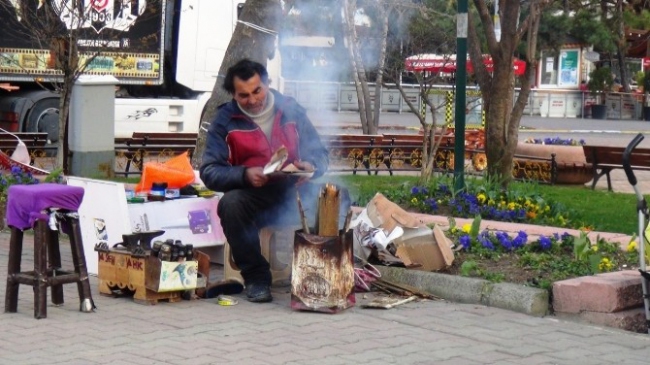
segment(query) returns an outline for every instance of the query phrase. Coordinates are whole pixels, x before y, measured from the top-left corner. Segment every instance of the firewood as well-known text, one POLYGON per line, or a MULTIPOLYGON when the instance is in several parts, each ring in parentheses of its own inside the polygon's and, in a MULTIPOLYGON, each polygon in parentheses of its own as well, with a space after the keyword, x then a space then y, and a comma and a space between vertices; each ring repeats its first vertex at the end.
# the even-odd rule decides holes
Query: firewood
POLYGON ((336 185, 328 183, 320 192, 318 206, 318 220, 317 218, 318 225, 316 234, 322 236, 328 237, 337 236, 338 234, 339 209, 340 205, 339 189, 336 185))
POLYGON ((406 298, 398 298, 382 297, 373 299, 372 301, 366 304, 362 305, 363 308, 373 308, 390 309, 395 307, 415 300, 418 296, 411 296, 406 298))
POLYGON ((352 214, 353 214, 352 210, 348 210, 344 223, 344 225, 342 229, 343 233, 347 232, 349 226, 351 222, 352 214))
POLYGON ((401 284, 389 281, 383 278, 379 278, 371 284, 383 290, 389 290, 394 293, 406 296, 410 296, 414 295, 424 299, 441 300, 442 298, 438 297, 414 287, 406 284, 401 284))
POLYGON ((298 190, 296 190, 297 197, 297 201, 300 217, 301 224, 303 229, 303 233, 310 234, 307 218, 306 218, 301 199, 298 190))

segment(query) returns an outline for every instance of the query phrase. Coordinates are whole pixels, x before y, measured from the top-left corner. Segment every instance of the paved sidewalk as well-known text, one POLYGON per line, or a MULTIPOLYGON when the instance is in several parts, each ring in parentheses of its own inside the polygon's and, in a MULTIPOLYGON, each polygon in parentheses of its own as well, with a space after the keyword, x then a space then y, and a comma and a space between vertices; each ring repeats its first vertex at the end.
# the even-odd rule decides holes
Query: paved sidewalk
MULTIPOLYGON (((48 305, 48 318, 40 320, 33 319, 33 296, 31 288, 21 285, 18 313, 0 314, 0 364, 289 364, 541 364, 647 364, 650 357, 650 336, 558 320, 554 317, 538 318, 493 308, 437 301, 412 302, 390 310, 363 309, 358 306, 334 315, 292 311, 289 306, 288 288, 274 288, 275 302, 268 304, 252 304, 242 300, 235 307, 218 306, 214 299, 187 301, 146 306, 136 304, 127 298, 109 298, 98 295, 97 277, 90 277, 97 311, 91 314, 79 312, 76 285, 65 285, 65 305, 58 307, 48 305)), ((2 232, 0 236, 0 292, 5 293, 9 233, 2 232)), ((33 263, 32 236, 26 234, 23 270, 29 269, 33 263)), ((70 267, 69 246, 62 242, 64 266, 70 267)), ((357 294, 358 301, 363 301, 363 295, 357 294)))
MULTIPOLYGON (((48 306, 48 318, 40 320, 33 319, 33 294, 31 288, 21 284, 18 313, 2 313, 0 319, 0 364, 230 364, 458 364, 548 364, 593 365, 618 363, 634 365, 650 363, 650 336, 560 320, 552 316, 538 318, 495 308, 438 301, 412 302, 390 310, 364 309, 358 306, 334 315, 292 311, 289 307, 289 287, 274 288, 275 302, 268 304, 250 304, 238 295, 239 304, 231 307, 218 306, 215 299, 162 303, 155 306, 140 305, 127 298, 109 298, 98 295, 98 278, 90 277, 97 312, 89 314, 80 312, 75 284, 64 285, 66 304, 60 307, 48 306)), ((564 229, 484 221, 482 225, 511 232, 523 229, 532 235, 569 231, 564 229)), ((0 293, 5 294, 9 233, 0 231, 0 293)), ((29 270, 33 265, 33 236, 26 234, 22 270, 29 270)), ((614 192, 633 192, 621 170, 612 171, 614 192)), ((650 193, 650 171, 637 174, 642 193, 650 193)), ((68 244, 62 242, 63 267, 71 267, 68 244)), ((625 243, 630 239, 626 235, 592 232, 625 243)), ((446 217, 424 216, 426 220, 446 224, 446 217)), ((357 302, 367 301, 362 294, 357 294, 357 302)), ((602 179, 597 188, 606 188, 606 180, 602 179)))

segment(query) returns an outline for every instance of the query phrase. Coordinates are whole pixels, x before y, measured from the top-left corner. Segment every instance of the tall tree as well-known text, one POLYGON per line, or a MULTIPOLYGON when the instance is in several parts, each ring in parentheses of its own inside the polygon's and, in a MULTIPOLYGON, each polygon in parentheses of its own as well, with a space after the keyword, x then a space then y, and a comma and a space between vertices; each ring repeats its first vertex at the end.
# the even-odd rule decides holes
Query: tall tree
MULTIPOLYGON (((423 144, 421 160, 420 183, 425 185, 432 176, 436 161, 436 155, 446 129, 444 124, 439 123, 436 116, 441 108, 445 107, 447 101, 445 97, 434 97, 433 93, 437 85, 444 83, 443 67, 438 69, 406 65, 404 60, 408 57, 417 64, 419 62, 427 62, 423 58, 431 54, 438 54, 443 58, 453 51, 455 39, 453 31, 454 27, 453 8, 438 3, 434 6, 416 6, 394 8, 390 17, 394 21, 390 36, 390 40, 386 55, 386 62, 382 70, 387 82, 395 83, 404 101, 419 122, 423 136, 423 144), (426 110, 423 114, 420 106, 411 97, 403 83, 404 77, 417 84, 418 96, 426 110), (407 67, 410 71, 405 74, 407 67)), ((447 62, 453 63, 447 56, 447 62)))
POLYGON ((412 9, 420 7, 410 0, 364 0, 357 2, 357 0, 343 0, 344 24, 344 34, 349 55, 352 75, 356 88, 362 128, 364 134, 374 134, 378 133, 381 111, 381 92, 384 81, 384 67, 386 62, 389 33, 389 24, 391 20, 391 14, 395 14, 404 9, 412 9), (359 12, 363 8, 363 15, 372 20, 369 27, 359 26, 359 12), (372 92, 369 83, 373 76, 375 85, 372 92))
POLYGON ((373 111, 370 92, 365 65, 361 53, 361 40, 358 34, 356 24, 357 4, 357 0, 344 0, 344 4, 343 8, 344 14, 344 18, 345 34, 350 63, 352 67, 352 74, 357 94, 357 98, 362 128, 364 134, 377 134, 377 127, 373 123, 373 111))
POLYGON ((549 4, 551 0, 533 0, 523 3, 519 0, 499 0, 499 14, 501 21, 501 37, 498 41, 495 34, 492 11, 484 0, 473 0, 479 18, 470 16, 468 24, 469 54, 484 100, 483 107, 486 114, 486 152, 488 164, 488 176, 499 178, 506 187, 512 178, 512 165, 518 138, 518 131, 523 111, 527 102, 538 61, 537 52, 537 39, 542 9, 549 4), (520 93, 513 104, 514 97, 515 77, 513 67, 516 47, 525 39, 526 48, 523 57, 527 64, 525 73, 521 79, 520 93), (485 48, 494 62, 493 72, 489 73, 483 61, 483 52, 485 48), (481 42, 479 36, 479 26, 485 37, 485 43, 481 42))
MULTIPOLYGON (((201 119, 197 144, 192 160, 192 164, 196 169, 200 166, 205 145, 206 136, 209 125, 216 115, 218 106, 231 100, 231 96, 222 88, 223 80, 228 68, 243 58, 247 58, 265 65, 269 59, 273 59, 275 55, 277 34, 282 14, 281 0, 247 0, 244 6, 238 23, 235 29, 220 67, 219 76, 213 90, 212 95, 207 104, 204 114, 201 119)), ((270 80, 275 83, 280 80, 270 80)))

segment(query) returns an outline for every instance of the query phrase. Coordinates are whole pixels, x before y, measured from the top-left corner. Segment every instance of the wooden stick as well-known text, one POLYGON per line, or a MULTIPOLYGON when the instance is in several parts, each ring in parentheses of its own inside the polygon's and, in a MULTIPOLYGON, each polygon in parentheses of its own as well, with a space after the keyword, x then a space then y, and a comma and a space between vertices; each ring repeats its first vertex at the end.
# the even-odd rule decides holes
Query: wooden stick
POLYGON ((352 216, 353 213, 351 209, 347 212, 343 227, 342 231, 344 233, 348 231, 352 216))
POLYGON ((362 307, 367 308, 373 308, 390 309, 395 307, 412 301, 418 298, 415 296, 410 296, 407 298, 400 298, 402 299, 397 298, 385 297, 376 298, 370 302, 366 304, 362 305, 362 307))
POLYGON ((302 226, 304 234, 310 234, 310 232, 307 220, 302 204, 299 192, 300 191, 296 190, 297 198, 297 202, 302 226))
POLYGON ((339 208, 340 204, 339 195, 339 190, 336 185, 328 183, 321 191, 319 201, 318 224, 316 234, 320 236, 326 236, 328 237, 337 236, 339 232, 339 208))

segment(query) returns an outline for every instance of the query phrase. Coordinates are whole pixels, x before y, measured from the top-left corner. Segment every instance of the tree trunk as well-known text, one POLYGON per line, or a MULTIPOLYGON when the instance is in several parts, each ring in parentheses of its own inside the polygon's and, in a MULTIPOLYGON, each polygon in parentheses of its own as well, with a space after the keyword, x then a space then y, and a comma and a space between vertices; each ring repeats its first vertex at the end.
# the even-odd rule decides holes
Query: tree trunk
POLYGON ((494 63, 493 75, 489 74, 482 60, 481 42, 478 37, 474 19, 470 17, 468 30, 470 55, 482 93, 484 103, 483 107, 486 114, 486 153, 488 165, 487 172, 488 176, 500 180, 505 188, 512 178, 512 167, 515 150, 517 145, 519 125, 530 90, 532 77, 536 66, 536 50, 537 34, 542 7, 548 4, 548 0, 537 0, 529 3, 529 14, 519 23, 520 0, 501 0, 500 5, 500 14, 502 33, 500 41, 496 40, 491 13, 484 1, 474 0, 486 39, 487 47, 494 63), (522 86, 517 100, 513 105, 514 93, 514 82, 513 59, 514 53, 524 34, 527 35, 526 61, 527 65, 526 72, 522 79, 522 86))
POLYGON ((383 4, 379 3, 378 7, 381 17, 382 23, 382 27, 380 48, 379 61, 377 69, 377 75, 375 87, 374 116, 370 128, 370 134, 374 134, 378 133, 380 120, 382 91, 383 77, 383 72, 385 63, 388 31, 388 11, 383 6, 383 4))
POLYGON ((433 174, 434 165, 435 161, 435 155, 437 151, 437 146, 434 145, 434 135, 435 131, 432 124, 423 124, 423 145, 422 166, 420 176, 418 180, 421 185, 427 185, 430 179, 433 174))
POLYGON ((629 80, 625 63, 626 43, 625 25, 623 21, 623 17, 622 0, 618 0, 616 5, 617 11, 616 17, 617 21, 617 38, 618 36, 617 45, 617 57, 619 66, 620 74, 620 78, 621 84, 623 88, 623 92, 628 93, 630 92, 630 89, 628 80, 629 80))
POLYGON ((345 30, 348 46, 348 50, 354 78, 356 91, 363 134, 370 134, 370 125, 372 122, 372 110, 366 76, 365 68, 358 47, 358 38, 355 26, 354 16, 356 11, 356 0, 344 0, 345 23, 345 30))
POLYGON ((57 158, 56 166, 61 167, 64 175, 70 174, 70 168, 69 163, 70 159, 69 140, 68 142, 69 132, 69 125, 68 121, 70 102, 74 81, 69 82, 65 82, 60 94, 59 105, 59 137, 57 149, 57 158))
POLYGON ((437 125, 435 114, 435 107, 427 97, 427 89, 423 83, 420 84, 420 97, 426 105, 431 111, 432 119, 432 123, 426 123, 426 116, 421 114, 419 107, 413 103, 407 96, 401 82, 401 79, 397 78, 396 85, 400 93, 402 98, 407 104, 412 113, 417 117, 423 130, 422 165, 420 172, 419 181, 420 185, 426 185, 432 177, 435 165, 435 157, 443 136, 446 132, 444 125, 437 139, 435 133, 437 125))
MULTIPOLYGON (((205 146, 207 130, 217 113, 217 107, 231 100, 232 96, 222 88, 223 80, 228 68, 240 60, 246 58, 266 65, 268 59, 274 58, 276 36, 253 28, 243 23, 238 23, 234 31, 224 58, 219 69, 219 75, 213 89, 212 96, 208 101, 202 116, 197 141, 197 145, 192 160, 192 165, 195 169, 200 167, 205 146)), ((243 22, 250 23, 277 32, 282 12, 280 0, 247 0, 243 9, 240 19, 243 22)), ((275 82, 280 80, 271 80, 275 82)))
MULTIPOLYGON (((514 78, 510 75, 513 83, 497 82, 493 82, 493 88, 489 91, 493 96, 491 104, 486 116, 486 119, 490 121, 486 127, 486 153, 488 164, 488 175, 496 177, 506 184, 512 178, 512 162, 518 139, 518 120, 515 124, 512 115, 512 102, 514 95, 514 78), (503 121, 500 124, 493 121, 503 121), (516 125, 517 128, 511 128, 516 125)), ((495 70, 495 79, 499 76, 495 70)))
POLYGON ((64 73, 59 104, 59 137, 57 151, 57 167, 61 167, 63 174, 70 174, 70 169, 69 164, 70 160, 69 139, 68 141, 69 131, 69 113, 71 97, 75 83, 83 70, 79 67, 79 62, 77 43, 77 37, 71 34, 65 40, 57 42, 55 47, 53 47, 56 59, 57 67, 64 73))

